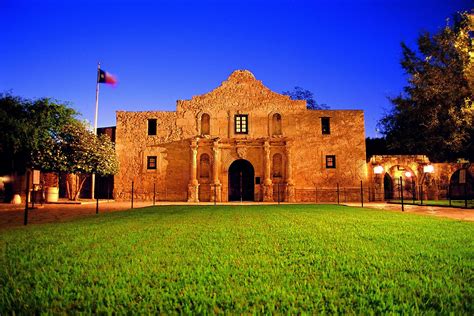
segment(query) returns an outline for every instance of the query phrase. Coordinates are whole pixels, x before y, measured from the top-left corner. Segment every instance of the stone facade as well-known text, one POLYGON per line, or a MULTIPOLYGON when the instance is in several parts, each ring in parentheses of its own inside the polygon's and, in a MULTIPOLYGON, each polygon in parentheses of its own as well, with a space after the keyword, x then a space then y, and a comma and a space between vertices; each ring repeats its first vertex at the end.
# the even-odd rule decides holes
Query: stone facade
POLYGON ((474 165, 468 162, 458 163, 431 163, 428 157, 424 155, 375 155, 370 158, 368 165, 371 192, 370 197, 370 201, 379 201, 395 199, 400 199, 401 193, 405 199, 427 199, 432 200, 447 199, 451 196, 454 199, 474 198, 473 184, 474 186, 474 165), (431 172, 426 172, 425 166, 432 166, 431 172), (381 168, 378 174, 375 174, 375 167, 381 168), (464 172, 463 176, 459 175, 464 172))
POLYGON ((365 137, 363 112, 359 110, 306 110, 306 101, 292 100, 267 88, 248 71, 237 70, 215 90, 188 100, 178 100, 176 112, 153 111, 135 112, 117 111, 116 148, 120 163, 120 171, 115 177, 115 199, 130 199, 133 181, 135 199, 151 200, 155 194, 157 200, 182 201, 220 201, 239 200, 270 201, 279 200, 293 202, 306 200, 305 192, 309 190, 335 188, 337 184, 346 187, 360 187, 361 180, 367 186, 368 175, 365 157, 365 137), (329 121, 329 133, 323 135, 323 125, 329 121), (331 161, 335 164, 335 168, 327 168, 331 161), (156 134, 153 129, 156 119, 156 134))

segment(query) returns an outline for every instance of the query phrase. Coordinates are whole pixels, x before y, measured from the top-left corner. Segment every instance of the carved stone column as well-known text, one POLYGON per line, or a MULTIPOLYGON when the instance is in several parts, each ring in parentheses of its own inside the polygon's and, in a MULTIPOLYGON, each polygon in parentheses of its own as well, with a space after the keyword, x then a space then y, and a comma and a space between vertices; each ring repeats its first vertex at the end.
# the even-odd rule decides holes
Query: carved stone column
POLYGON ((193 140, 192 140, 190 145, 191 153, 190 179, 190 181, 188 185, 188 202, 199 202, 199 197, 198 192, 199 184, 197 178, 197 162, 198 144, 198 140, 197 138, 193 140))
POLYGON ((293 180, 292 175, 292 164, 291 166, 292 158, 292 144, 289 140, 288 142, 287 140, 285 149, 286 151, 286 184, 287 182, 286 193, 287 201, 290 202, 295 202, 295 189, 293 180))
POLYGON ((264 171, 263 192, 263 201, 265 202, 269 202, 273 201, 273 186, 271 178, 271 164, 270 149, 270 145, 268 140, 266 140, 264 144, 264 171))
POLYGON ((213 189, 212 192, 211 201, 221 202, 221 190, 222 186, 219 180, 219 172, 221 165, 220 156, 219 139, 215 139, 213 143, 212 149, 213 151, 213 178, 212 185, 213 189))

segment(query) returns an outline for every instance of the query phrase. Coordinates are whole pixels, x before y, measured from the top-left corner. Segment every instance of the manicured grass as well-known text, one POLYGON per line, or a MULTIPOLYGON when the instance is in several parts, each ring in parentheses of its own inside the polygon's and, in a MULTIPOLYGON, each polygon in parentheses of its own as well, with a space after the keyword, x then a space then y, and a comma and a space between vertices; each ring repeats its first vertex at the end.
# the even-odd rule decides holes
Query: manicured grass
POLYGON ((106 312, 131 313, 217 313, 221 312, 244 313, 279 313, 292 314, 300 312, 355 313, 437 313, 474 314, 474 223, 409 214, 352 208, 342 206, 282 205, 275 206, 165 206, 106 214, 65 223, 36 225, 0 231, 1 250, 0 267, 0 314, 21 313, 30 314, 43 312, 54 313, 75 312, 98 313, 106 312))

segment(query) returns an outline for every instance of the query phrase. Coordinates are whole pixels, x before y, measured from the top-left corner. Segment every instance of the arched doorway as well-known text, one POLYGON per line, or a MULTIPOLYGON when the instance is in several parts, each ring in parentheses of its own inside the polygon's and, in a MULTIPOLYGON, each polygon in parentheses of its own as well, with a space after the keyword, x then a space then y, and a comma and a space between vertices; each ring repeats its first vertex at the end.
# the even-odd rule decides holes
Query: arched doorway
POLYGON ((450 179, 450 190, 451 199, 474 199, 474 181, 473 177, 470 172, 466 169, 459 169, 453 173, 450 179))
POLYGON ((385 173, 384 178, 384 198, 385 200, 389 200, 393 199, 393 186, 392 177, 387 173, 385 173))
POLYGON ((385 200, 397 199, 401 199, 401 194, 406 199, 416 199, 416 176, 414 172, 410 167, 403 165, 394 165, 385 173, 384 180, 384 196, 385 200))
POLYGON ((236 160, 230 165, 228 174, 229 184, 229 201, 254 201, 254 169, 252 165, 248 160, 240 159, 236 160))

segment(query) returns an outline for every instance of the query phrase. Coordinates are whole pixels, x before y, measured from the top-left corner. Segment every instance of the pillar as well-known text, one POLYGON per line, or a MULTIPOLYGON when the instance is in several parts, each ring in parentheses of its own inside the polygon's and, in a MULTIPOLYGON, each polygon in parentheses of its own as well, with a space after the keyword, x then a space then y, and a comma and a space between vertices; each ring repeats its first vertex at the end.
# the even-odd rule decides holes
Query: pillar
POLYGON ((268 140, 266 140, 264 144, 264 171, 263 192, 263 201, 266 202, 272 202, 273 200, 273 184, 271 178, 271 164, 270 149, 270 145, 268 140))
POLYGON ((197 165, 198 143, 198 139, 193 139, 190 144, 191 154, 190 179, 188 186, 188 202, 199 202, 199 198, 198 191, 199 184, 197 178, 197 165))
POLYGON ((213 152, 213 170, 212 174, 213 178, 212 185, 213 189, 212 193, 211 200, 212 201, 216 200, 216 202, 220 202, 221 200, 221 192, 222 186, 219 180, 219 172, 221 163, 220 160, 220 155, 219 140, 217 139, 215 140, 214 140, 212 148, 213 152))
POLYGON ((374 186, 373 201, 383 201, 384 199, 384 190, 383 175, 386 173, 381 173, 383 174, 373 174, 374 178, 374 186))
POLYGON ((292 158, 292 144, 289 140, 288 142, 287 140, 285 149, 286 151, 286 184, 287 182, 286 193, 287 201, 290 202, 295 202, 296 198, 295 197, 295 188, 293 179, 292 174, 292 164, 291 166, 292 158))

